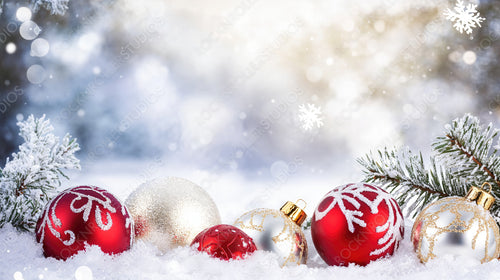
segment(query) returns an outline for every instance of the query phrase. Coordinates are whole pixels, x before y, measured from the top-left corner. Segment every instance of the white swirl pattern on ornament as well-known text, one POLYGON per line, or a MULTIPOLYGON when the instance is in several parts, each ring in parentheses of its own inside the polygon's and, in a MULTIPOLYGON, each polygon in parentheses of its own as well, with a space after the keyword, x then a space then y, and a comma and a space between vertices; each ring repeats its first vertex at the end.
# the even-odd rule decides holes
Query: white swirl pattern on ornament
POLYGON ((376 227, 376 233, 387 231, 383 237, 378 240, 378 244, 383 246, 371 252, 370 255, 378 255, 382 253, 395 243, 398 247, 398 240, 402 240, 402 235, 400 229, 402 225, 403 221, 402 215, 398 209, 397 203, 390 194, 382 190, 362 183, 341 186, 329 192, 323 199, 330 197, 333 199, 330 205, 325 209, 320 212, 318 207, 315 212, 315 220, 318 221, 323 218, 337 205, 345 216, 348 226, 349 232, 354 232, 354 223, 362 227, 366 227, 366 222, 362 220, 363 212, 359 211, 361 205, 359 201, 364 202, 370 209, 373 214, 378 213, 378 209, 381 202, 385 202, 388 208, 388 218, 385 224, 376 227), (362 194, 365 192, 371 192, 377 195, 376 199, 372 201, 362 194), (353 205, 357 210, 350 210, 345 207, 344 200, 353 205))
MULTIPOLYGON (((108 211, 106 214, 106 223, 103 223, 101 211, 99 204, 105 209, 109 210, 111 213, 115 213, 116 209, 111 206, 111 199, 105 195, 105 190, 90 186, 83 186, 79 187, 68 189, 60 193, 46 208, 43 213, 42 226, 40 226, 39 231, 41 235, 40 242, 43 242, 45 234, 45 226, 46 224, 52 234, 67 246, 72 245, 76 239, 74 232, 70 230, 64 231, 64 234, 68 235, 69 238, 63 239, 58 231, 53 227, 61 227, 62 225, 61 220, 56 215, 55 210, 60 200, 67 194, 72 194, 76 196, 70 203, 70 208, 73 213, 79 213, 83 212, 83 220, 87 222, 95 200, 96 204, 95 219, 97 225, 104 231, 109 230, 112 226, 112 219, 108 211), (74 206, 75 202, 79 201, 83 198, 87 198, 87 203, 78 208, 74 206), (80 192, 83 191, 90 191, 94 193, 95 197, 80 192), (49 211, 50 212, 51 220, 49 217, 49 211)), ((129 228, 132 224, 130 215, 127 215, 125 228, 129 228)), ((134 231, 132 227, 130 242, 132 245, 134 238, 134 231)), ((125 207, 122 203, 121 213, 126 213, 125 207)))

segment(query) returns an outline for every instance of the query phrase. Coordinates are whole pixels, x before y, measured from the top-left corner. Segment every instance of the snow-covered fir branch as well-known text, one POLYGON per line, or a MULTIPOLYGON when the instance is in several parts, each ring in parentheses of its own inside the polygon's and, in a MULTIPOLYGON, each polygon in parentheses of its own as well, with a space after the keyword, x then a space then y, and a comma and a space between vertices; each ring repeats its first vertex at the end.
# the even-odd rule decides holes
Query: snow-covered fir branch
POLYGON ((491 122, 487 127, 483 127, 480 123, 479 119, 470 115, 465 115, 464 117, 453 121, 451 124, 446 126, 446 134, 439 138, 433 143, 433 147, 442 163, 452 168, 450 171, 456 177, 462 178, 467 182, 480 185, 484 182, 496 183, 496 189, 500 190, 500 183, 497 176, 500 171, 500 158, 497 154, 498 149, 492 146, 500 130, 493 128, 491 122))
POLYGON ((51 14, 55 14, 60 15, 64 14, 68 7, 69 0, 32 0, 32 3, 34 11, 37 11, 42 7, 51 12, 51 14))
POLYGON ((70 135, 66 134, 61 141, 52 133, 54 129, 45 117, 35 118, 31 115, 27 120, 18 123, 20 130, 19 135, 24 139, 24 143, 20 145, 18 152, 13 154, 11 159, 7 159, 5 166, 0 172, 0 227, 8 223, 22 230, 33 230, 40 212, 55 193, 56 188, 60 186, 62 177, 69 178, 62 172, 67 169, 80 169, 79 161, 74 155, 79 149, 76 139, 72 139, 70 135))
POLYGON ((500 159, 497 154, 498 146, 493 146, 499 130, 493 128, 491 124, 485 127, 481 125, 479 119, 470 115, 454 120, 447 126, 444 136, 438 137, 433 144, 434 153, 426 164, 421 154, 414 154, 407 148, 396 150, 385 149, 374 154, 370 154, 357 160, 364 167, 365 181, 380 184, 393 194, 400 205, 414 216, 420 212, 426 204, 447 196, 464 196, 471 186, 481 186, 485 181, 493 184, 492 194, 496 197, 497 201, 490 210, 496 219, 500 222, 500 208, 498 203, 500 196, 500 184, 497 179, 500 172, 500 159))
POLYGON ((425 205, 440 198, 464 192, 463 190, 454 188, 455 184, 450 184, 450 177, 435 164, 435 160, 431 158, 429 166, 425 166, 423 158, 421 154, 413 154, 407 147, 399 150, 388 150, 378 151, 376 155, 370 154, 363 158, 357 160, 365 169, 365 181, 379 184, 393 194, 397 202, 413 216, 419 213, 425 205))
MULTIPOLYGON (((68 7, 69 0, 31 0, 30 2, 32 6, 33 11, 36 12, 41 8, 44 8, 52 14, 55 15, 62 15, 67 11, 68 7)), ((2 14, 3 10, 4 3, 5 1, 4 0, 0 0, 0 15, 2 14)))

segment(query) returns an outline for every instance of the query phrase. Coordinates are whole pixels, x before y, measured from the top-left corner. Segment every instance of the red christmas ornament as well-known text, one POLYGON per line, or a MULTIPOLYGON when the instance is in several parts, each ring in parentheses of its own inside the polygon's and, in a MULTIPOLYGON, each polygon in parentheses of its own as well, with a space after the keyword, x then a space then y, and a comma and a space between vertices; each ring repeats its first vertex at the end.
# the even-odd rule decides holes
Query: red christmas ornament
POLYGON ((133 221, 124 205, 110 193, 103 189, 90 186, 80 186, 64 190, 49 202, 46 206, 36 225, 36 237, 38 242, 42 243, 45 256, 65 260, 80 251, 85 249, 86 244, 99 246, 104 253, 114 254, 122 252, 130 248, 133 242, 134 234, 134 228, 133 221))
POLYGON ((312 219, 311 230, 313 242, 319 254, 327 264, 347 266, 350 262, 360 265, 366 265, 371 261, 378 259, 387 255, 392 255, 399 245, 399 241, 403 238, 404 230, 404 220, 399 206, 390 194, 378 187, 362 183, 358 184, 349 184, 335 188, 326 195, 316 209, 312 219))
POLYGON ((199 251, 203 251, 214 257, 225 260, 234 259, 244 259, 249 254, 256 250, 256 246, 251 237, 237 227, 231 225, 221 224, 222 225, 217 225, 204 230, 195 237, 191 245, 198 244, 197 248, 199 251))

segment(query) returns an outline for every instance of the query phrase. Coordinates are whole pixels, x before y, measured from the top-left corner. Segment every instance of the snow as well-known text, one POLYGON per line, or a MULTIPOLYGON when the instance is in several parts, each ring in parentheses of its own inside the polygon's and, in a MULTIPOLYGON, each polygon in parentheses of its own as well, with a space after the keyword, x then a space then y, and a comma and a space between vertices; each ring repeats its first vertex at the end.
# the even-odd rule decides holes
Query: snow
MULTIPOLYGON (((34 235, 30 233, 21 233, 8 226, 0 229, 0 279, 141 279, 324 279, 461 279, 498 279, 500 275, 500 262, 496 260, 482 265, 478 261, 447 256, 424 264, 420 263, 413 250, 410 238, 412 223, 411 219, 406 219, 405 236, 394 256, 376 261, 365 267, 354 266, 346 267, 329 267, 324 263, 315 250, 309 230, 305 232, 309 247, 308 265, 280 268, 276 254, 259 250, 246 260, 234 261, 223 261, 212 258, 189 247, 181 247, 167 252, 162 256, 153 245, 140 241, 136 242, 132 249, 119 255, 112 256, 102 253, 98 247, 93 246, 66 261, 43 257, 40 244, 36 243, 34 235)), ((246 178, 236 173, 211 174, 217 178, 211 181, 205 180, 207 173, 199 170, 184 169, 167 164, 152 171, 150 176, 170 175, 183 176, 203 186, 215 200, 221 213, 223 223, 231 223, 244 212, 260 207, 277 208, 286 201, 301 197, 309 203, 306 212, 310 218, 316 206, 324 194, 346 178, 304 178, 297 176, 290 177, 285 186, 277 186, 271 190, 266 190, 271 182, 246 178), (265 192, 272 194, 265 200, 261 200, 265 192)), ((123 201, 143 179, 144 169, 148 162, 116 160, 116 161, 94 163, 83 171, 72 175, 71 185, 82 184, 96 184, 105 187, 123 201)), ((66 184, 61 189, 71 186, 66 184)))

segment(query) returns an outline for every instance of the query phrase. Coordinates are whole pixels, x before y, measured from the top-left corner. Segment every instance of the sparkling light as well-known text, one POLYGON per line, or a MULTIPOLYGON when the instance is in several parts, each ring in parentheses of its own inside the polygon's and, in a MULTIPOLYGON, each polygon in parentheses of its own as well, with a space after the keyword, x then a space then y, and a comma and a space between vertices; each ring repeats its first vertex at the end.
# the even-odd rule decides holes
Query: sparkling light
POLYGON ((31 84, 39 84, 43 82, 46 78, 46 72, 44 68, 41 65, 35 64, 31 66, 30 66, 27 71, 27 78, 31 84))
POLYGON ((476 56, 475 52, 471 51, 467 51, 463 54, 462 58, 465 63, 469 65, 474 64, 476 61, 476 56))
POLYGON ((448 59, 451 61, 456 63, 460 61, 461 57, 460 53, 458 51, 454 51, 452 52, 448 55, 448 59))
POLYGON ((20 271, 16 271, 13 275, 14 280, 24 280, 22 273, 20 271))
POLYGON ((42 38, 37 38, 39 39, 34 40, 31 45, 31 55, 34 56, 42 57, 48 54, 50 47, 49 42, 46 40, 42 38))
POLYGON ((10 42, 6 44, 5 49, 8 54, 13 54, 17 49, 16 45, 12 42, 10 42))
POLYGON ((76 280, 92 280, 93 278, 93 274, 91 269, 87 266, 79 266, 75 272, 75 276, 76 280))
POLYGON ((34 22, 30 20, 22 23, 19 29, 19 32, 22 38, 26 40, 32 40, 36 38, 39 34, 41 32, 41 28, 34 22))
POLYGON ((98 75, 101 73, 101 68, 97 66, 94 66, 92 70, 93 74, 98 75))
POLYGON ((32 13, 30 9, 26 7, 21 7, 17 9, 16 13, 16 17, 19 21, 24 22, 30 20, 32 16, 32 13))

